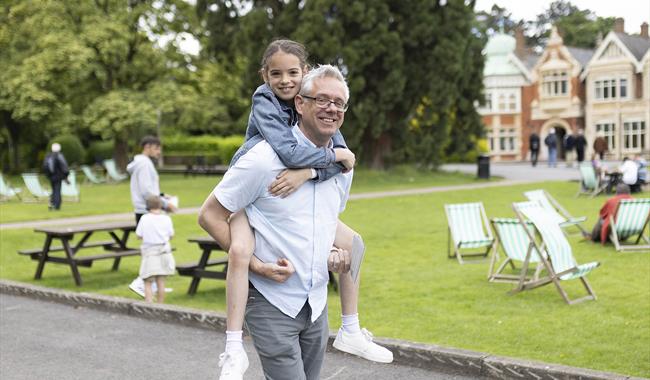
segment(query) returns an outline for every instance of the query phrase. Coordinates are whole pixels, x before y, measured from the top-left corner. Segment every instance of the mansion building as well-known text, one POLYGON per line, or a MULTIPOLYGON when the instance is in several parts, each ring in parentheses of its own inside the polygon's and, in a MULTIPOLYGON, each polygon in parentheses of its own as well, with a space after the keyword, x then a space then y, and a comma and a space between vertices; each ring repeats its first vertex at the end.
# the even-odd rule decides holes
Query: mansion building
MULTIPOLYGON (((525 160, 529 157, 529 136, 534 132, 541 138, 540 159, 547 158, 547 150, 543 142, 552 127, 560 138, 582 129, 587 140, 586 160, 592 156, 594 138, 602 135, 607 141, 609 150, 605 158, 617 160, 637 154, 650 158, 650 40, 647 23, 642 23, 640 35, 629 35, 624 32, 624 20, 618 18, 613 30, 592 49, 565 46, 555 26, 543 51, 538 54, 525 46, 525 38, 521 30, 517 30, 514 37, 499 32, 491 37, 485 48, 486 61, 484 70, 485 106, 478 109, 486 128, 490 155, 494 161, 525 160)), ((563 148, 558 145, 558 158, 564 158, 563 148)))

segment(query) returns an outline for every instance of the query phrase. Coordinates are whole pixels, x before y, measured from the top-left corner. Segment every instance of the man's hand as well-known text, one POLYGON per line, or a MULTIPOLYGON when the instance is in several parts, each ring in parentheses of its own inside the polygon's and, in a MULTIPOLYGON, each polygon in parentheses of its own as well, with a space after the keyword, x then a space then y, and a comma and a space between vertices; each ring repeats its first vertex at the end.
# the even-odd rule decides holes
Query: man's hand
POLYGON ((264 263, 253 257, 250 268, 255 273, 281 283, 285 282, 295 271, 293 264, 285 258, 279 258, 276 263, 264 263))
POLYGON ((347 250, 334 247, 331 248, 330 254, 328 258, 328 270, 340 274, 349 272, 351 263, 351 255, 347 250))
POLYGON ((334 148, 336 158, 336 162, 340 162, 348 171, 354 168, 356 161, 355 154, 348 149, 342 148, 334 148))
POLYGON ((305 169, 288 169, 283 171, 277 176, 275 181, 269 186, 269 192, 274 196, 278 196, 282 198, 285 198, 296 190, 303 184, 311 178, 311 169, 307 168, 305 169))

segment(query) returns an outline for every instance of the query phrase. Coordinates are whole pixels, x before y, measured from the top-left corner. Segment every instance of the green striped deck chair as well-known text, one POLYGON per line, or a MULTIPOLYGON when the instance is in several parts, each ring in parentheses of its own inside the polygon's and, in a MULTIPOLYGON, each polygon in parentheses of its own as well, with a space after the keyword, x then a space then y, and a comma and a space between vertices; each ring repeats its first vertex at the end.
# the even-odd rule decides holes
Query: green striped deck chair
POLYGON ((69 174, 67 178, 69 184, 64 181, 61 184, 61 196, 71 201, 78 202, 80 201, 80 189, 77 183, 76 178, 76 174, 74 170, 70 170, 69 174))
POLYGON ((21 175, 31 198, 24 197, 23 200, 25 202, 38 202, 44 200, 49 200, 50 191, 44 189, 39 180, 38 174, 34 173, 23 173, 21 175))
POLYGON ((615 245, 617 251, 630 250, 650 250, 650 233, 644 236, 645 229, 650 224, 650 198, 641 198, 639 199, 624 199, 619 202, 614 218, 610 216, 610 225, 611 227, 610 238, 615 245), (635 236, 638 235, 634 243, 622 244, 622 242, 635 236), (640 240, 644 240, 646 244, 640 245, 640 240))
POLYGON ((476 259, 477 256, 487 257, 494 243, 494 239, 490 230, 487 217, 481 202, 476 203, 454 204, 445 205, 445 210, 448 222, 448 257, 451 258, 455 256, 461 265, 465 263, 464 259, 471 258, 476 259), (450 245, 453 240, 453 254, 451 254, 450 245), (485 251, 476 251, 477 248, 482 248, 486 247, 485 251))
POLYGON ((601 184, 599 179, 596 174, 596 172, 593 167, 590 163, 582 163, 579 167, 581 177, 580 186, 577 196, 584 195, 590 195, 593 197, 604 191, 606 187, 606 184, 601 184))
POLYGON ((89 166, 85 165, 81 165, 81 169, 85 177, 84 182, 90 182, 94 184, 100 184, 106 182, 106 179, 95 174, 89 166))
POLYGON ((0 201, 8 200, 14 197, 18 198, 20 201, 21 197, 20 198, 21 188, 15 188, 11 187, 9 183, 4 181, 4 176, 0 174, 0 201))
POLYGON ((118 170, 114 160, 112 159, 108 159, 103 161, 103 164, 107 172, 107 178, 115 182, 120 182, 128 178, 128 175, 120 172, 118 170))
POLYGON ((580 231, 581 235, 585 237, 590 235, 582 226, 581 223, 585 221, 587 217, 574 217, 555 200, 549 193, 542 189, 525 192, 524 194, 527 199, 531 201, 536 201, 540 203, 544 209, 548 211, 551 216, 563 230, 573 226, 577 227, 580 231))
POLYGON ((595 300, 596 296, 587 280, 586 275, 599 266, 600 262, 594 262, 578 265, 572 253, 572 249, 560 226, 556 222, 555 217, 537 202, 522 202, 513 204, 513 208, 522 226, 527 221, 532 222, 541 241, 536 241, 536 237, 531 231, 526 230, 534 250, 543 264, 546 274, 537 280, 528 282, 520 281, 514 292, 533 289, 547 284, 553 283, 565 302, 570 305, 587 300, 595 300), (580 279, 588 295, 577 299, 571 300, 566 292, 562 287, 561 281, 580 279))
POLYGON ((496 239, 487 279, 491 282, 500 282, 517 283, 522 281, 522 276, 524 282, 538 279, 542 268, 541 261, 536 253, 534 252, 532 244, 525 228, 529 229, 529 232, 534 232, 534 227, 529 223, 524 227, 518 219, 508 218, 495 218, 491 220, 492 229, 494 230, 496 239), (508 265, 515 269, 515 261, 523 264, 518 274, 507 274, 503 273, 508 265), (528 270, 529 264, 536 264, 534 276, 528 276, 528 270), (499 250, 503 252, 505 257, 498 266, 496 270, 494 269, 499 259, 499 250))

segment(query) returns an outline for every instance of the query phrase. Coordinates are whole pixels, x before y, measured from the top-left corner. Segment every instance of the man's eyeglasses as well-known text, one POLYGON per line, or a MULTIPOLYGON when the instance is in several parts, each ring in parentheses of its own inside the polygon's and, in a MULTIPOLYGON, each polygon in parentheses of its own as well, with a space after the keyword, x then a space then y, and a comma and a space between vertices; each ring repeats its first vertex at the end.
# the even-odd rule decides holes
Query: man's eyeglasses
POLYGON ((304 95, 300 95, 304 98, 308 99, 313 100, 318 107, 323 109, 328 108, 330 104, 334 104, 338 111, 343 112, 347 111, 349 104, 343 102, 339 100, 331 100, 327 98, 323 97, 315 97, 304 95))

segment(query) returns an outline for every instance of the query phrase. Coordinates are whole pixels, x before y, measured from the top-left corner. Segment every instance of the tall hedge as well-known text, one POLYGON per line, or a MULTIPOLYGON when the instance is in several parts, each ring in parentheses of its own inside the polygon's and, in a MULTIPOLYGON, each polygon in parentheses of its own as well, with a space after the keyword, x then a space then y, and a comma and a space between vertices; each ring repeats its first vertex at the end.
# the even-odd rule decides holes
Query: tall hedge
POLYGON ((163 141, 164 152, 166 156, 194 156, 215 157, 218 162, 225 165, 229 163, 231 158, 244 141, 244 136, 236 135, 226 137, 202 135, 204 136, 181 136, 165 137, 163 141))
POLYGON ((49 152, 52 144, 56 142, 61 145, 61 151, 66 159, 69 165, 79 164, 83 163, 86 157, 86 152, 78 137, 71 135, 60 135, 53 138, 50 142, 47 148, 48 152, 49 152))

